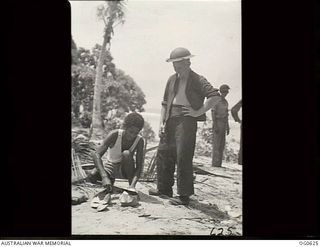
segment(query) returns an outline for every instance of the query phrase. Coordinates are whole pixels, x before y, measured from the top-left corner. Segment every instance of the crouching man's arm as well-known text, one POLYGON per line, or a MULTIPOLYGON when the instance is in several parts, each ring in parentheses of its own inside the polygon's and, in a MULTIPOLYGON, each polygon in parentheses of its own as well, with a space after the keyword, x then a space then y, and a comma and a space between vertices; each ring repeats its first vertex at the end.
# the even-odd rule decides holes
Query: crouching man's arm
POLYGON ((143 158, 144 152, 143 154, 144 145, 144 141, 142 137, 137 144, 136 159, 136 164, 132 181, 129 187, 131 188, 135 188, 136 184, 138 181, 141 175, 141 173, 143 169, 143 158))
POLYGON ((102 157, 108 149, 109 147, 113 145, 117 136, 115 132, 111 132, 97 149, 92 155, 93 160, 94 164, 98 171, 101 177, 102 181, 102 185, 107 188, 111 190, 111 181, 103 166, 102 157))

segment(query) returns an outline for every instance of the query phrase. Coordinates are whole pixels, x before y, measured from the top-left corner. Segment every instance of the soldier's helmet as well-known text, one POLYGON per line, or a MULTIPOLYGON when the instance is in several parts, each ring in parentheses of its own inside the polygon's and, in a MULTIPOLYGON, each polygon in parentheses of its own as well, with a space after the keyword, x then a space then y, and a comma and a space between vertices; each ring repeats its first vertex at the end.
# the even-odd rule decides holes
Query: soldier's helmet
POLYGON ((192 55, 188 49, 181 47, 179 47, 175 49, 170 53, 170 57, 165 61, 170 62, 180 61, 186 59, 188 59, 195 56, 193 55, 192 55))

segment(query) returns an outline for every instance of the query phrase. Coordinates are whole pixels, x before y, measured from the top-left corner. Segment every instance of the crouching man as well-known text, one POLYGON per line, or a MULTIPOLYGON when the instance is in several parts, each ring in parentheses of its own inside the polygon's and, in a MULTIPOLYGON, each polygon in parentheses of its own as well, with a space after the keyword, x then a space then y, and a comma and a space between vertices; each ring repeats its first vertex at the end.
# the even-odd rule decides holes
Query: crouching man
POLYGON ((112 193, 112 187, 115 181, 115 178, 128 179, 129 186, 129 190, 135 191, 135 187, 141 174, 143 167, 143 156, 144 140, 139 134, 144 125, 144 118, 139 114, 134 112, 127 115, 124 120, 122 129, 119 129, 111 131, 93 155, 93 159, 95 167, 94 171, 89 176, 89 181, 93 182, 95 180, 101 179, 103 185, 106 189, 108 193, 112 193), (107 160, 103 165, 102 157, 107 151, 107 160), (133 158, 135 153, 135 159, 133 158))

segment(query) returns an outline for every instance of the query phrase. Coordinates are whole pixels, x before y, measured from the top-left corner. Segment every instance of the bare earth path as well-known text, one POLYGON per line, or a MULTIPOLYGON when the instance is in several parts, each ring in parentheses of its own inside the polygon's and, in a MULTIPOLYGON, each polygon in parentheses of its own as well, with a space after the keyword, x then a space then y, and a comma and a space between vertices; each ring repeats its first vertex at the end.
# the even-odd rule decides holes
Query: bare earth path
MULTIPOLYGON (((211 159, 206 157, 194 157, 195 176, 195 194, 191 198, 190 206, 174 206, 169 204, 168 200, 148 195, 148 189, 156 187, 154 182, 139 182, 136 187, 139 192, 140 201, 138 207, 120 207, 119 194, 114 194, 112 198, 112 203, 106 211, 98 212, 90 207, 90 201, 95 193, 103 188, 84 187, 88 193, 89 200, 81 204, 72 206, 72 234, 75 235, 208 235, 212 234, 233 235, 242 235, 242 167, 236 164, 224 163, 222 168, 210 167, 211 159)), ((123 187, 127 187, 127 183, 116 181, 116 185, 123 187)))

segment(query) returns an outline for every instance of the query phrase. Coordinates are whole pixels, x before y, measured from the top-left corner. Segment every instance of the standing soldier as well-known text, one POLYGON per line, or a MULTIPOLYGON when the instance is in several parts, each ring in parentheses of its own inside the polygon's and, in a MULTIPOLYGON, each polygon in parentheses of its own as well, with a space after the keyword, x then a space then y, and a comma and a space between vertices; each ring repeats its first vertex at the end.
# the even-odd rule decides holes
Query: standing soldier
POLYGON ((213 125, 212 156, 212 166, 219 167, 221 167, 222 163, 223 153, 224 152, 226 135, 228 135, 230 130, 229 128, 228 117, 228 103, 226 99, 225 98, 229 92, 230 87, 228 85, 224 84, 220 86, 219 90, 222 98, 220 102, 211 110, 212 116, 213 125))
POLYGON ((189 204, 189 197, 194 194, 193 173, 193 158, 195 147, 197 127, 197 121, 206 121, 205 113, 217 104, 221 98, 219 92, 202 76, 196 73, 190 68, 191 65, 190 58, 194 56, 186 49, 180 47, 173 50, 166 62, 172 62, 175 73, 168 79, 162 104, 160 127, 160 141, 157 154, 157 189, 153 189, 149 190, 149 194, 159 196, 163 195, 171 197, 173 196, 172 186, 174 185, 174 178, 175 166, 177 169, 177 193, 179 196, 171 199, 170 203, 174 205, 185 205, 189 204))

